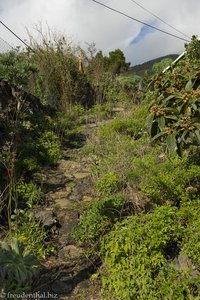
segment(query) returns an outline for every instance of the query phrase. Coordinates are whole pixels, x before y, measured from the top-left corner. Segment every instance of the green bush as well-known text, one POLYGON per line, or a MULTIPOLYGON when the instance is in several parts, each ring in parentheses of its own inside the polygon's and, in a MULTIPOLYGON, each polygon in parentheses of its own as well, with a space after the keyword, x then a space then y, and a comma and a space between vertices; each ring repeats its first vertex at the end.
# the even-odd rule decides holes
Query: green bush
POLYGON ((106 87, 104 92, 105 94, 105 98, 108 102, 115 103, 120 103, 122 105, 127 103, 130 102, 130 99, 128 94, 118 85, 117 81, 115 82, 114 82, 109 86, 106 87))
POLYGON ((120 195, 114 195, 116 196, 111 196, 103 200, 95 200, 91 205, 90 209, 84 212, 80 219, 79 223, 72 233, 76 241, 83 243, 87 245, 99 245, 101 239, 103 235, 104 235, 111 229, 113 225, 117 220, 121 219, 124 203, 124 198, 120 195))
POLYGON ((133 158, 132 163, 132 168, 129 175, 129 180, 137 186, 151 199, 156 203, 162 204, 168 202, 178 205, 183 198, 191 199, 198 194, 199 186, 196 187, 196 183, 200 177, 200 166, 193 163, 189 163, 187 154, 184 155, 184 158, 180 159, 177 155, 172 156, 169 158, 164 155, 159 148, 149 148, 145 155, 133 158))
POLYGON ((117 79, 123 87, 129 90, 135 90, 137 86, 141 81, 141 77, 136 75, 132 75, 133 74, 129 75, 121 75, 117 77, 117 79))
POLYGON ((200 255, 199 257, 200 249, 200 221, 199 217, 200 209, 200 200, 198 199, 192 199, 194 200, 186 201, 182 201, 182 203, 181 208, 179 212, 178 217, 182 225, 185 227, 183 237, 183 244, 182 249, 183 253, 187 253, 187 254, 190 258, 195 266, 199 269, 200 267, 200 255))
MULTIPOLYGON (((179 210, 175 207, 164 206, 156 208, 151 214, 141 214, 131 217, 116 225, 115 229, 102 241, 101 251, 104 257, 104 272, 102 276, 103 289, 104 299, 113 299, 126 300, 145 299, 149 300, 170 299, 199 299, 200 293, 199 284, 200 278, 199 274, 195 279, 191 275, 191 269, 187 272, 177 268, 174 260, 180 248, 184 248, 182 239, 185 233, 185 229, 181 222, 178 222, 179 210)), ((194 239, 191 236, 187 239, 194 239)))
POLYGON ((94 105, 87 111, 86 120, 87 122, 102 121, 104 119, 111 117, 112 113, 112 111, 114 104, 110 102, 104 102, 106 103, 98 104, 98 103, 94 105))
POLYGON ((21 167, 24 167, 27 171, 32 172, 36 171, 37 169, 38 171, 39 165, 39 164, 36 157, 28 157, 30 158, 26 157, 28 158, 23 158, 21 162, 21 167))
POLYGON ((52 165, 56 165, 61 157, 61 147, 60 142, 58 137, 54 132, 50 131, 44 131, 41 135, 38 140, 38 148, 40 161, 43 163, 46 163, 52 165))
POLYGON ((169 71, 152 79, 152 100, 149 119, 149 132, 153 140, 160 141, 165 145, 168 152, 176 152, 181 156, 183 150, 188 148, 189 145, 193 145, 200 146, 200 104, 199 100, 200 94, 199 85, 200 87, 199 74, 200 65, 199 60, 199 54, 200 42, 197 37, 193 36, 191 43, 187 47, 187 53, 182 60, 173 67, 173 72, 169 71))
POLYGON ((108 127, 104 127, 100 129, 99 136, 98 132, 95 138, 96 140, 90 148, 91 153, 90 155, 92 159, 93 163, 93 169, 92 169, 95 180, 101 180, 106 174, 113 173, 120 179, 122 186, 126 184, 127 174, 129 173, 131 165, 130 163, 134 155, 133 153, 134 145, 134 140, 129 136, 121 136, 113 131, 108 127))
POLYGON ((15 223, 13 224, 13 228, 12 235, 18 239, 18 241, 24 245, 25 251, 32 251, 32 252, 39 261, 43 260, 55 250, 51 243, 47 243, 48 239, 49 239, 48 234, 48 232, 37 222, 33 219, 32 215, 24 211, 18 211, 17 210, 15 223))
POLYGON ((33 93, 41 99, 42 103, 51 105, 60 111, 65 112, 70 111, 74 104, 79 103, 85 105, 91 100, 90 86, 87 82, 85 74, 81 73, 79 70, 79 61, 78 59, 79 51, 76 46, 68 39, 61 35, 58 35, 50 31, 46 34, 44 34, 42 28, 38 28, 38 33, 41 39, 41 43, 34 41, 32 46, 33 50, 30 56, 30 61, 37 66, 38 72, 35 82, 33 93))
POLYGON ((119 188, 121 184, 119 176, 113 172, 109 172, 99 179, 95 183, 97 191, 103 196, 108 196, 114 193, 116 193, 119 188))
POLYGON ((34 74, 37 73, 37 68, 35 64, 30 63, 27 54, 16 49, 7 53, 3 54, 0 55, 0 79, 3 79, 16 86, 22 88, 27 89, 27 88, 30 84, 34 74))
POLYGON ((10 245, 5 242, 1 244, 0 251, 0 263, 1 267, 0 276, 0 290, 6 293, 10 292, 11 293, 18 293, 30 290, 33 280, 38 273, 38 268, 39 264, 37 260, 31 252, 26 251, 16 238, 13 238, 10 245))
POLYGON ((43 204, 44 197, 44 193, 40 187, 33 182, 26 183, 22 180, 20 180, 16 185, 16 195, 17 193, 19 207, 23 207, 24 205, 27 207, 32 208, 35 206, 43 204))

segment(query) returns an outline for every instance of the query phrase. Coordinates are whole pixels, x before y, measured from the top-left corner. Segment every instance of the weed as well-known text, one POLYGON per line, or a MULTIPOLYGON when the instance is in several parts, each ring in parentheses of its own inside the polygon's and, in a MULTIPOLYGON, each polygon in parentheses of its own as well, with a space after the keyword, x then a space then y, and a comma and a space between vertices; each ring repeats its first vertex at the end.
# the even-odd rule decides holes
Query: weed
POLYGON ((103 235, 104 235, 111 229, 113 225, 117 220, 121 219, 123 209, 124 201, 123 196, 119 195, 114 195, 116 196, 111 196, 102 200, 94 200, 89 209, 83 213, 80 219, 78 226, 74 229, 73 234, 75 238, 79 243, 83 243, 87 245, 99 245, 101 239, 103 235))
POLYGON ((41 188, 42 187, 37 186, 34 182, 25 183, 23 180, 19 180, 16 185, 16 190, 18 199, 18 203, 19 207, 21 207, 25 206, 31 208, 43 204, 44 197, 44 193, 41 188))

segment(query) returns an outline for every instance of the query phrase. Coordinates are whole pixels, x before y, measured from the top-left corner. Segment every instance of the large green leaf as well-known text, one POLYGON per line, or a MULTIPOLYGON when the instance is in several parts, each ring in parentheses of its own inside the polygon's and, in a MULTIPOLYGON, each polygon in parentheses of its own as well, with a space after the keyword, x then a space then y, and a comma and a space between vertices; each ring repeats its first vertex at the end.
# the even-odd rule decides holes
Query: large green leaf
POLYGON ((170 153, 178 151, 177 150, 177 145, 176 134, 174 131, 173 133, 167 136, 166 141, 167 149, 170 153))
POLYGON ((187 82, 187 83, 185 87, 186 92, 187 91, 191 91, 193 88, 193 83, 191 79, 187 82))
POLYGON ((158 121, 159 130, 160 128, 161 132, 164 128, 165 126, 165 119, 162 115, 162 117, 158 118, 157 122, 158 121))
POLYGON ((159 133, 155 135, 152 139, 152 141, 154 141, 167 134, 164 132, 159 132, 159 133))

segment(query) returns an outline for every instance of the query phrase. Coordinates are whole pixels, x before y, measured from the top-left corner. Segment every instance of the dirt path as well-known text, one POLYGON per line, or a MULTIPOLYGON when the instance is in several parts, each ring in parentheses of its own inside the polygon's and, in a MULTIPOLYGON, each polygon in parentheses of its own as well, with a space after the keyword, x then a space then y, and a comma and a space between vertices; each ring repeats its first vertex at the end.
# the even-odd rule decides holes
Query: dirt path
MULTIPOLYGON (((38 179, 43 185, 46 191, 47 206, 37 213, 41 218, 43 223, 50 224, 53 238, 58 249, 57 254, 46 260, 41 277, 36 284, 35 290, 41 294, 45 292, 49 295, 47 299, 55 299, 56 294, 58 299, 76 299, 99 300, 98 293, 94 288, 91 288, 90 276, 96 271, 100 263, 99 261, 91 261, 86 257, 83 249, 75 244, 70 234, 73 227, 77 224, 81 207, 94 198, 93 185, 90 168, 91 164, 89 158, 85 156, 81 147, 74 149, 65 149, 63 157, 56 168, 43 170, 38 179), (55 225, 51 224, 55 221, 55 225), (50 293, 52 297, 48 294, 50 293)), ((87 134, 96 126, 92 125, 84 129, 87 134)))

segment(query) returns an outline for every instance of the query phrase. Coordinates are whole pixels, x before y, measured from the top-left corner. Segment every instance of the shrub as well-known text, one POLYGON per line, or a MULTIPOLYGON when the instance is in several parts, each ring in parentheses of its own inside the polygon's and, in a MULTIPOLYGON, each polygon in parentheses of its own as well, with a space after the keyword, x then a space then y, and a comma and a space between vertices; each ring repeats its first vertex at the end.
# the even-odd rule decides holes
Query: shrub
POLYGON ((168 72, 153 79, 152 83, 153 89, 152 96, 153 100, 150 106, 149 127, 149 131, 154 140, 163 142, 165 145, 168 152, 176 152, 180 155, 182 155, 182 151, 190 145, 200 146, 200 125, 199 121, 200 111, 200 104, 199 99, 200 95, 199 84, 200 84, 199 77, 199 53, 200 41, 195 37, 193 37, 191 43, 187 47, 187 53, 182 61, 175 65, 172 72, 168 72))
POLYGON ((30 208, 32 208, 37 205, 41 205, 43 203, 44 197, 44 193, 41 188, 41 187, 38 186, 33 182, 26 183, 22 180, 20 180, 16 185, 16 189, 18 200, 19 206, 22 207, 25 205, 26 206, 30 208))
POLYGON ((73 233, 74 238, 79 242, 88 245, 99 245, 101 239, 103 235, 104 235, 111 229, 113 225, 117 220, 121 219, 123 209, 124 201, 123 197, 119 195, 114 195, 116 196, 111 196, 103 200, 95 200, 91 205, 90 209, 83 213, 77 226, 74 230, 73 233))
POLYGON ((92 158, 94 162, 93 167, 93 173, 95 180, 103 178, 105 174, 114 173, 119 178, 123 186, 126 182, 127 175, 131 167, 130 162, 133 156, 134 141, 132 140, 130 136, 121 136, 113 131, 108 127, 102 127, 95 137, 96 141, 93 141, 93 147, 90 148, 92 152, 91 158, 92 158))
POLYGON ((39 144, 38 143, 38 148, 40 160, 42 163, 46 163, 51 165, 55 165, 61 157, 61 151, 60 147, 61 147, 58 136, 53 132, 51 131, 44 131, 41 135, 38 140, 39 144))
POLYGON ((148 150, 144 156, 137 157, 133 158, 132 163, 132 170, 130 171, 129 178, 130 182, 136 185, 149 197, 155 202, 161 204, 165 203, 167 201, 177 205, 179 204, 181 200, 186 198, 190 199, 198 193, 199 187, 196 187, 196 183, 199 179, 200 167, 194 163, 188 163, 188 158, 186 153, 182 159, 175 155, 169 158, 163 155, 159 148, 153 148, 148 150), (197 189, 195 193, 190 193, 191 188, 197 189))
POLYGON ((138 85, 141 81, 141 77, 136 75, 132 75, 132 74, 130 75, 121 75, 117 77, 117 79, 122 86, 126 89, 132 91, 136 89, 138 85))
POLYGON ((98 104, 98 103, 92 106, 91 109, 89 109, 87 113, 87 117, 86 121, 100 121, 107 118, 111 117, 112 113, 112 109, 114 105, 113 103, 109 102, 104 102, 106 103, 98 104))
POLYGON ((21 88, 21 86, 26 90, 31 83, 32 78, 33 80, 33 75, 37 73, 37 69, 36 65, 29 62, 27 54, 24 52, 20 52, 18 48, 5 54, 1 54, 0 57, 0 79, 3 79, 16 86, 21 88))
POLYGON ((101 250, 104 256, 105 269, 102 278, 104 299, 117 299, 121 300, 144 299, 197 299, 200 295, 200 291, 198 287, 199 277, 195 278, 190 277, 190 272, 186 273, 176 268, 173 260, 182 245, 181 242, 184 228, 177 220, 179 210, 175 207, 163 206, 155 209, 152 213, 133 216, 116 225, 114 230, 106 237, 102 243, 101 250))
POLYGON ((108 125, 109 126, 113 129, 113 131, 117 132, 124 135, 129 135, 135 139, 138 139, 145 136, 147 133, 146 118, 148 114, 147 104, 145 103, 140 104, 142 105, 134 105, 132 109, 131 108, 131 112, 126 115, 121 117, 119 116, 108 125))
POLYGON ((191 201, 182 201, 181 206, 181 208, 179 212, 178 217, 182 225, 185 227, 182 239, 182 245, 183 243, 182 249, 183 253, 187 253, 187 254, 192 261, 195 266, 199 269, 200 267, 200 259, 199 255, 200 251, 200 222, 199 218, 200 206, 200 199, 195 198, 191 201))
POLYGON ((50 254, 55 250, 51 243, 47 243, 48 241, 48 233, 39 223, 35 221, 30 213, 24 212, 26 211, 17 210, 16 213, 15 222, 13 226, 12 236, 16 237, 20 243, 22 243, 24 246, 25 251, 32 251, 32 252, 39 261, 43 260, 50 254))
POLYGON ((96 181, 96 187, 98 192, 103 196, 108 196, 114 193, 116 193, 119 188, 121 184, 120 183, 120 179, 118 175, 113 172, 109 172, 96 181))
POLYGON ((80 49, 69 40, 64 37, 64 36, 53 33, 49 30, 47 34, 44 34, 42 28, 38 28, 38 33, 41 38, 41 42, 33 41, 31 46, 34 50, 31 54, 30 61, 36 65, 38 69, 38 75, 36 79, 35 89, 34 93, 41 99, 43 103, 48 104, 63 112, 69 112, 74 104, 79 103, 86 105, 91 101, 91 95, 90 86, 87 82, 85 75, 79 71, 79 64, 78 57, 80 49))

